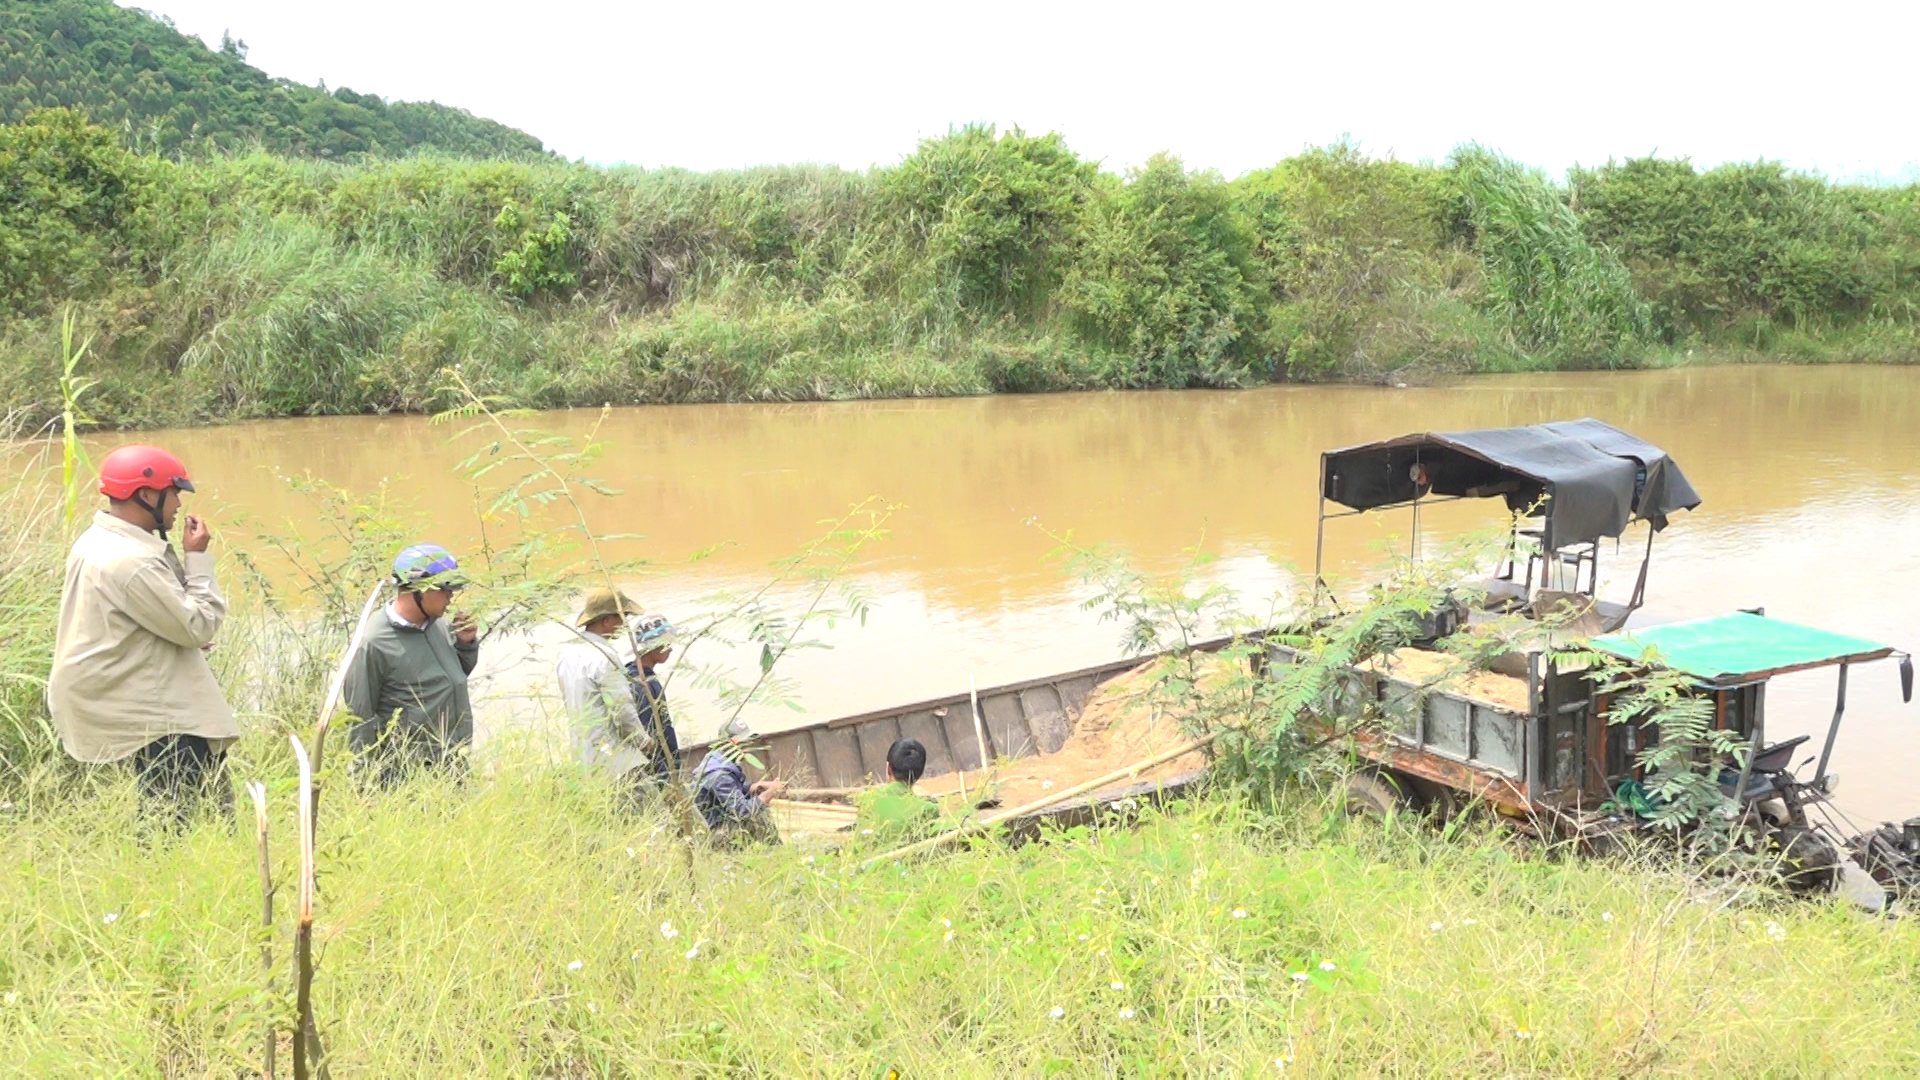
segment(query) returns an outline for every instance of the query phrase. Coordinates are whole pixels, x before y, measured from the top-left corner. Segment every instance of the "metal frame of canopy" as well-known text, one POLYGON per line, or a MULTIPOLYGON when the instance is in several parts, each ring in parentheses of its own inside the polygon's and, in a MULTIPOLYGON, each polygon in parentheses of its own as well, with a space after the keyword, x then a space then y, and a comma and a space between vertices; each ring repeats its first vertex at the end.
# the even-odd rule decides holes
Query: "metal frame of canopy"
MULTIPOLYGON (((1825 792, 1828 768, 1846 705, 1850 666, 1898 655, 1903 701, 1911 701, 1914 673, 1911 655, 1881 643, 1766 617, 1762 608, 1755 609, 1596 637, 1587 644, 1593 649, 1631 661, 1644 660, 1698 679, 1703 688, 1719 691, 1765 683, 1774 676, 1833 667, 1839 668, 1834 712, 1810 787, 1825 792)), ((1764 696, 1757 698, 1748 750, 1734 789, 1736 798, 1745 793, 1764 739, 1764 696)))
POLYGON ((1533 560, 1541 561, 1541 588, 1546 591, 1556 563, 1572 567, 1571 594, 1585 597, 1597 607, 1598 538, 1621 536, 1634 521, 1647 521, 1650 528, 1633 594, 1626 606, 1604 605, 1610 629, 1643 604, 1654 533, 1664 526, 1668 510, 1698 506, 1699 498, 1665 452, 1611 426, 1588 420, 1453 433, 1422 433, 1321 453, 1315 555, 1315 592, 1329 591, 1324 576, 1326 522, 1405 505, 1411 510, 1410 559, 1419 560, 1421 505, 1474 498, 1505 497, 1512 515, 1508 543, 1495 580, 1513 583, 1526 530, 1522 508, 1541 507, 1540 551, 1529 555, 1519 603, 1533 596, 1533 560), (1340 498, 1343 476, 1336 468, 1336 461, 1364 462, 1382 470, 1365 482, 1373 488, 1351 502, 1340 498), (1555 530, 1555 501, 1564 485, 1572 497, 1596 503, 1579 507, 1575 517, 1586 519, 1574 539, 1566 540, 1555 530), (1612 489, 1598 471, 1623 469, 1634 461, 1633 486, 1622 507, 1617 475, 1612 489), (1657 469, 1660 504, 1643 515, 1641 501, 1657 469), (1437 482, 1456 489, 1458 493, 1431 494, 1437 482), (1429 474, 1428 464, 1449 475, 1442 479, 1429 474), (1349 509, 1328 512, 1328 501, 1349 509), (1407 470, 1404 480, 1394 473, 1399 466, 1407 470), (1600 506, 1610 498, 1616 506, 1600 506))

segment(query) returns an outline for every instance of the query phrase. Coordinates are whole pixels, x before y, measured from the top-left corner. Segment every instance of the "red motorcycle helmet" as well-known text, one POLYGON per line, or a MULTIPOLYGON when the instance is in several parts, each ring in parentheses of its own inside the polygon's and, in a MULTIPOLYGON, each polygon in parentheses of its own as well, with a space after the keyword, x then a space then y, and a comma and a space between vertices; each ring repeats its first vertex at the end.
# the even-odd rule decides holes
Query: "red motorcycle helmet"
POLYGON ((156 447, 141 445, 128 445, 116 449, 107 455, 100 465, 100 491, 111 498, 125 500, 133 498, 135 492, 147 488, 161 493, 171 486, 187 492, 195 491, 183 462, 171 453, 156 447))

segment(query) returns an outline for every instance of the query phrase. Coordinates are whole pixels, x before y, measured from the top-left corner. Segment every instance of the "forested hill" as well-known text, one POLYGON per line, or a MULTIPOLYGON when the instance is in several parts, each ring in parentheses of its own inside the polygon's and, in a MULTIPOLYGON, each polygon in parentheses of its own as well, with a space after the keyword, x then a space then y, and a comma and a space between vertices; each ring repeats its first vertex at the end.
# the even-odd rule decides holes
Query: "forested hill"
POLYGON ((118 7, 109 0, 0 0, 0 122, 19 123, 36 107, 81 107, 94 121, 118 130, 136 148, 170 154, 197 145, 228 149, 257 145, 283 153, 337 159, 359 155, 394 156, 424 147, 475 158, 543 154, 541 141, 517 129, 453 108, 429 102, 391 102, 343 88, 331 91, 274 78, 245 62, 245 44, 228 39, 216 50, 146 12, 118 7))

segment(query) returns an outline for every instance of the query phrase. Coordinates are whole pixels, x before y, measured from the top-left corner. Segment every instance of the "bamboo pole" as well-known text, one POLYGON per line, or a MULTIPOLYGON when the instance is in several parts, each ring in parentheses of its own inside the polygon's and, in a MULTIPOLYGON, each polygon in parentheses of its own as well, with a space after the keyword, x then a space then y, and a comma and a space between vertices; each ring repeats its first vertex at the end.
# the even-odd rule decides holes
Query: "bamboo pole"
POLYGON ((387 583, 383 580, 376 584, 367 597, 344 654, 337 666, 318 715, 312 754, 312 768, 316 772, 322 767, 325 743, 332 715, 339 703, 345 680, 354 657, 364 637, 365 628, 387 583))
POLYGON ((299 770, 298 809, 298 829, 300 850, 295 948, 297 1017, 293 1037, 293 1066, 295 1080, 308 1080, 309 1070, 307 1036, 312 1024, 312 908, 314 869, 312 766, 305 748, 297 735, 290 735, 299 770))
POLYGON ((1217 738, 1217 731, 1155 755, 1141 762, 1074 786, 1022 806, 967 822, 943 834, 875 856, 861 865, 865 868, 940 847, 964 835, 987 830, 1008 820, 1051 807, 1072 798, 1134 776, 1141 772, 1208 746, 1217 738))
MULTIPOLYGON (((256 781, 245 785, 255 808, 257 850, 261 884, 263 938, 260 949, 262 966, 266 977, 265 988, 271 993, 273 981, 271 930, 273 922, 273 888, 269 850, 268 815, 264 784, 256 781)), ((263 1060, 263 1076, 268 1080, 273 1080, 276 1070, 277 1034, 273 1021, 269 1020, 265 1033, 263 1060)))
POLYGON ((978 700, 974 677, 969 674, 969 685, 970 706, 980 759, 980 768, 985 769, 990 768, 991 762, 988 752, 978 700))

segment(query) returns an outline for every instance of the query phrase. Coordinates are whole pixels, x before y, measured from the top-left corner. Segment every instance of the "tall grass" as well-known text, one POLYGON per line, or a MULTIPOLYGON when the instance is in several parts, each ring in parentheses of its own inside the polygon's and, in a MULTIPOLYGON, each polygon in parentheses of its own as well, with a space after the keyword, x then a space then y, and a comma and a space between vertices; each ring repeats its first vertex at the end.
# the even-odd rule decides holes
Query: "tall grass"
POLYGON ((1484 304, 1495 313, 1515 347, 1576 366, 1612 366, 1646 343, 1651 327, 1647 305, 1636 295, 1630 276, 1611 251, 1588 240, 1575 213, 1543 175, 1476 145, 1457 149, 1452 158, 1468 227, 1484 264, 1484 304))
POLYGON ((0 441, 0 522, 0 620, 0 800, 31 775, 58 766, 58 740, 46 716, 45 690, 58 605, 62 587, 65 530, 59 484, 46 482, 61 468, 44 453, 0 441))
MULTIPOLYGON (((1265 814, 1226 800, 1186 804, 1125 831, 1067 834, 1014 852, 988 842, 936 862, 861 873, 849 857, 786 847, 698 857, 690 875, 663 821, 621 815, 606 790, 566 774, 514 767, 466 788, 426 781, 378 799, 330 790, 316 1002, 335 1075, 798 1075, 1261 1074, 1283 1060, 1314 1075, 1591 1075, 1764 1069, 1784 1075, 1896 1075, 1913 1069, 1920 1046, 1911 1024, 1920 942, 1907 924, 1877 924, 1826 906, 1734 906, 1696 881, 1651 869, 1553 859, 1492 832, 1440 837, 1402 825, 1346 824, 1313 801, 1265 814)), ((260 1019, 286 1007, 261 989, 252 839, 212 826, 158 849, 134 840, 130 793, 117 789, 11 816, 0 839, 0 1054, 28 1075, 232 1074, 258 1065, 260 1019)))

